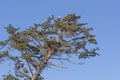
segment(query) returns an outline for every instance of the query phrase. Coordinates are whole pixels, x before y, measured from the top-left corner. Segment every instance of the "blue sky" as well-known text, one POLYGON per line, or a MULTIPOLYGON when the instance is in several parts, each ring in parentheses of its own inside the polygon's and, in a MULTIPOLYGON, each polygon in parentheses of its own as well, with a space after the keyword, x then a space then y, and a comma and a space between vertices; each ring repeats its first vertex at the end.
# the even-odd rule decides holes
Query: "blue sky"
MULTIPOLYGON (((92 58, 85 60, 80 60, 86 64, 82 65, 76 65, 68 63, 64 64, 69 68, 64 70, 61 69, 57 70, 53 68, 51 69, 46 69, 43 73, 44 76, 46 80, 120 80, 120 51, 119 53, 120 47, 119 48, 120 42, 120 35, 119 37, 120 31, 120 4, 120 0, 0 0, 0 40, 7 38, 7 35, 4 29, 8 24, 11 24, 22 29, 28 27, 34 23, 37 23, 45 21, 45 19, 49 16, 53 15, 58 16, 62 16, 62 17, 68 14, 69 13, 75 13, 81 16, 81 21, 84 22, 89 22, 88 26, 93 27, 94 29, 93 33, 96 34, 96 38, 99 44, 100 49, 99 54, 100 52, 100 56, 92 58)), ((0 73, 4 73, 7 67, 3 66, 0 66, 0 73)), ((1 80, 1 75, 0 78, 1 80)))

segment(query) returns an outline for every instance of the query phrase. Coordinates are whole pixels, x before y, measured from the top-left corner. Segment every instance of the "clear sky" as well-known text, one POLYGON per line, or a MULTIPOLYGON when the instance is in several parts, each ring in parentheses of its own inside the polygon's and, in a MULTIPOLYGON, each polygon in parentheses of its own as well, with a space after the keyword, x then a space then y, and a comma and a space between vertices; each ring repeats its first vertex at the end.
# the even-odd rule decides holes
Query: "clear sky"
MULTIPOLYGON (((2 40, 6 38, 7 37, 6 33, 4 29, 8 24, 11 24, 22 29, 28 27, 34 23, 38 23, 44 21, 47 17, 52 15, 52 14, 56 16, 62 16, 62 17, 68 14, 69 13, 75 13, 81 16, 81 21, 90 23, 87 25, 94 28, 94 29, 93 33, 96 34, 96 38, 98 41, 100 49, 99 54, 100 52, 100 56, 80 61, 86 63, 83 65, 78 65, 65 63, 65 65, 69 68, 64 70, 61 69, 57 70, 53 68, 51 69, 46 69, 44 73, 43 74, 46 80, 120 80, 120 51, 119 53, 120 47, 120 0, 0 0, 0 40, 2 40)), ((6 67, 4 66, 0 66, 0 73, 4 73, 6 69, 6 67)), ((0 80, 1 80, 1 76, 0 75, 0 80)))

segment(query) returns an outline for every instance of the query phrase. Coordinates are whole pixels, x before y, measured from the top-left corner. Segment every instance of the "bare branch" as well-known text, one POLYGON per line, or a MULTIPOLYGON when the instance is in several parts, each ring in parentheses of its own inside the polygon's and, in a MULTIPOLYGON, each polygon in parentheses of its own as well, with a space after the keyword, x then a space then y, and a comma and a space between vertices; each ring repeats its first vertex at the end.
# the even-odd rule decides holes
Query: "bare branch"
POLYGON ((67 67, 56 65, 50 62, 49 62, 46 64, 50 65, 60 68, 67 69, 67 67))
POLYGON ((72 61, 67 58, 50 58, 52 59, 59 60, 63 60, 67 61, 71 63, 81 65, 85 63, 77 63, 72 61))
POLYGON ((26 60, 29 70, 33 76, 33 74, 32 69, 27 59, 26 60))

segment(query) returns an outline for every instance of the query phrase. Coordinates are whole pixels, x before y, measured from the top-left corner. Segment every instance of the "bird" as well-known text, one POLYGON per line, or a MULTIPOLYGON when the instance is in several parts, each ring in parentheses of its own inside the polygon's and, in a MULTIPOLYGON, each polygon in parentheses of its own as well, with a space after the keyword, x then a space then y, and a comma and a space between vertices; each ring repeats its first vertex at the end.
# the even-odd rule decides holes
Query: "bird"
POLYGON ((60 16, 58 16, 57 21, 61 21, 60 16))

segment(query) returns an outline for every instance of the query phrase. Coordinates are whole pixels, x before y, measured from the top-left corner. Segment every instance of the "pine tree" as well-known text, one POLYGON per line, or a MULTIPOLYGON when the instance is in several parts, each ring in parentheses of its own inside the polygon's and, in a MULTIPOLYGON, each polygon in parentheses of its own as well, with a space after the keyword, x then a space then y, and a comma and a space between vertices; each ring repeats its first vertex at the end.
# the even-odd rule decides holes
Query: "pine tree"
POLYGON ((22 31, 21 31, 17 28, 13 27, 11 24, 6 27, 6 31, 7 31, 9 35, 7 39, 3 41, 0 41, 0 62, 5 62, 6 60, 10 60, 14 62, 14 69, 15 75, 11 74, 4 78, 3 80, 17 80, 23 78, 27 80, 43 80, 42 76, 41 75, 43 70, 48 67, 53 66, 57 67, 64 68, 63 66, 59 66, 55 64, 53 64, 50 60, 66 61, 71 62, 72 62, 69 57, 70 55, 72 56, 73 54, 77 55, 78 59, 85 59, 90 57, 94 57, 99 54, 97 52, 97 50, 100 48, 96 47, 95 48, 91 47, 88 47, 88 45, 93 45, 94 47, 97 43, 97 42, 94 35, 89 32, 93 30, 93 28, 91 28, 83 27, 88 24, 86 23, 82 23, 78 22, 78 19, 80 19, 80 16, 78 16, 75 14, 68 14, 68 15, 62 18, 58 17, 59 18, 55 19, 54 16, 50 17, 48 17, 46 21, 38 24, 34 23, 34 26, 30 27, 29 28, 22 31), (10 50, 16 50, 21 54, 17 55, 13 55, 13 53, 10 53, 10 50))

